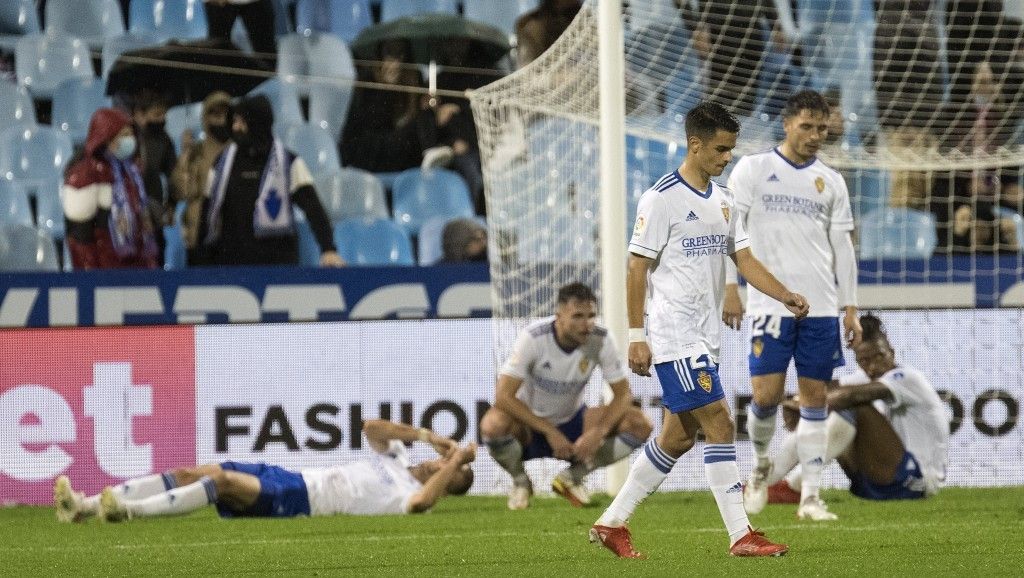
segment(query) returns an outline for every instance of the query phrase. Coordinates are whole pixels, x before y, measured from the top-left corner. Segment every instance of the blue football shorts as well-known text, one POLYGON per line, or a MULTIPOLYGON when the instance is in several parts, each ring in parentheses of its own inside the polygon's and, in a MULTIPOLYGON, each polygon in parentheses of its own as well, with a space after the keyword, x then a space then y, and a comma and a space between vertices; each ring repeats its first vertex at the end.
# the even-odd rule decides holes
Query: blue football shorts
POLYGON ((897 469, 897 473, 893 482, 885 485, 875 484, 862 474, 855 474, 851 480, 850 492, 863 499, 874 500, 895 500, 918 499, 925 497, 925 484, 919 464, 913 454, 905 451, 903 458, 897 469))
POLYGON ((724 394, 718 371, 718 364, 711 361, 709 355, 703 354, 699 356, 655 364, 655 370, 662 387, 662 403, 673 414, 699 408, 724 398, 724 394))
POLYGON ((228 461, 220 463, 222 468, 252 475, 260 480, 260 493, 256 502, 241 512, 229 508, 218 502, 217 509, 220 517, 292 517, 311 514, 307 488, 301 474, 276 466, 260 463, 252 463, 228 461))
POLYGON ((797 321, 792 317, 768 315, 754 317, 752 322, 751 343, 749 358, 749 367, 751 376, 786 373, 791 359, 795 361, 797 375, 826 382, 832 379, 834 369, 845 364, 842 348, 839 319, 835 317, 810 317, 797 321))
MULTIPOLYGON (((523 450, 523 460, 529 460, 548 457, 553 457, 553 451, 545 436, 540 432, 532 430, 531 440, 527 447, 523 450)), ((574 442, 582 435, 583 429, 584 417, 586 406, 581 406, 571 419, 564 423, 557 426, 557 429, 562 432, 570 442, 574 442)))

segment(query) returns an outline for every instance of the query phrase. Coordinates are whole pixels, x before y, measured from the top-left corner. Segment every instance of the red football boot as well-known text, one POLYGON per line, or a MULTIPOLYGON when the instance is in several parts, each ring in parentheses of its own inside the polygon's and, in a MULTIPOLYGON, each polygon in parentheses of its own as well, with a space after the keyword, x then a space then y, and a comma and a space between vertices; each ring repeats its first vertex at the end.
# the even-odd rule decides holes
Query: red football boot
POLYGON ((781 480, 767 488, 768 504, 799 504, 801 496, 800 492, 792 489, 785 480, 781 480))
POLYGON ((784 555, 788 550, 788 546, 783 544, 777 544, 770 541, 764 537, 764 533, 756 530, 748 526, 748 533, 730 547, 730 556, 745 557, 775 557, 784 555))
POLYGON ((624 558, 642 559, 647 557, 636 551, 632 545, 630 533, 627 526, 615 527, 610 527, 598 525, 594 525, 590 531, 590 542, 593 543, 599 542, 619 557, 624 558))

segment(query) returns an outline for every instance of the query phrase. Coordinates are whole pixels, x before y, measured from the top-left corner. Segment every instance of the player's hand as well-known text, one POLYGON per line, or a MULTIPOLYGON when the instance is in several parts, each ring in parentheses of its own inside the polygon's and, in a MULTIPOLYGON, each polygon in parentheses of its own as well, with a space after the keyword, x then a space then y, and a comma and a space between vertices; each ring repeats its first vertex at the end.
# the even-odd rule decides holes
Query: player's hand
POLYGON ((573 458, 574 446, 562 432, 554 428, 548 433, 545 436, 552 450, 554 457, 559 459, 568 460, 573 458))
POLYGON ((595 453, 604 441, 605 437, 599 429, 594 428, 584 432, 575 442, 573 453, 577 460, 584 463, 588 463, 592 461, 595 453))
POLYGON ((451 457, 459 448, 457 443, 451 439, 432 432, 428 441, 436 452, 441 456, 446 458, 451 457))
POLYGON ((475 460, 477 445, 475 442, 471 442, 465 446, 461 447, 456 446, 452 459, 458 460, 461 465, 469 464, 475 460))
POLYGON ((725 325, 735 330, 739 330, 741 326, 744 313, 744 307, 739 295, 738 286, 730 284, 726 286, 722 317, 723 321, 725 325))
POLYGON ((844 335, 848 347, 852 348, 856 347, 861 343, 863 331, 855 310, 849 309, 843 319, 844 335))
POLYGON ((809 309, 809 305, 804 297, 798 293, 788 292, 783 300, 784 304, 789 311, 793 313, 796 319, 801 319, 807 316, 809 309))
POLYGON ((652 356, 648 342, 640 342, 633 342, 629 344, 628 353, 628 360, 630 369, 637 375, 646 376, 650 376, 650 369, 652 356))

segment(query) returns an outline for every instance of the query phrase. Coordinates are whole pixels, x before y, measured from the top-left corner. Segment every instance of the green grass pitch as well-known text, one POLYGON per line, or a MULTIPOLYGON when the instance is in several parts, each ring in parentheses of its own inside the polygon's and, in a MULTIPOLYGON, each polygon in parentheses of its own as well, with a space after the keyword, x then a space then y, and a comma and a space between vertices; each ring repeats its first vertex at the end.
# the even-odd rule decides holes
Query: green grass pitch
POLYGON ((832 523, 798 522, 794 506, 770 506, 752 521, 774 539, 790 544, 789 555, 775 559, 737 559, 728 557, 726 537, 710 493, 657 493, 641 506, 631 525, 637 549, 649 555, 649 560, 616 560, 610 552, 587 542, 587 530, 609 499, 599 496, 594 507, 576 510, 560 499, 537 497, 527 512, 507 512, 502 497, 466 497, 445 500, 430 514, 419 516, 220 520, 211 509, 187 517, 141 520, 119 525, 91 522, 75 525, 57 524, 51 509, 23 507, 0 510, 0 574, 9 576, 46 575, 313 575, 467 576, 720 576, 979 576, 1024 576, 1024 488, 968 489, 948 488, 932 499, 914 502, 872 503, 835 490, 824 496, 841 519, 832 523))

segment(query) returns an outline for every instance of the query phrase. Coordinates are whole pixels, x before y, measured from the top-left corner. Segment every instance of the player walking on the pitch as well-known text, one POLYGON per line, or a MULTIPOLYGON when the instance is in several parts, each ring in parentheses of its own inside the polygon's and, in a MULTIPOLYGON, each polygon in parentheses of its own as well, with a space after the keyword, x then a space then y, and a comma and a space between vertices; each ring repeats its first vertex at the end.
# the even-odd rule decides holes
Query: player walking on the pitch
POLYGON ((627 276, 627 308, 630 328, 629 365, 634 374, 648 376, 653 363, 663 390, 663 428, 658 438, 650 440, 634 462, 623 488, 590 531, 591 541, 598 541, 621 557, 642 557, 633 547, 626 524, 636 507, 662 484, 679 457, 693 446, 698 427, 707 438, 704 450, 705 473, 729 535, 731 556, 777 556, 786 553, 788 546, 772 543, 750 526, 744 509, 734 442, 734 426, 718 375, 722 299, 725 285, 725 263, 729 255, 750 283, 781 303, 798 319, 808 312, 807 300, 783 286, 751 253, 749 239, 733 213, 733 199, 728 190, 709 179, 721 174, 730 160, 740 125, 720 104, 703 102, 687 113, 685 126, 688 150, 680 169, 663 177, 641 197, 631 242, 627 276))
MULTIPOLYGON (((831 380, 834 368, 844 365, 837 312, 844 308, 843 333, 851 348, 861 341, 856 302, 857 263, 850 233, 854 226, 847 188, 842 176, 815 157, 827 135, 830 111, 824 96, 809 90, 790 96, 782 113, 785 139, 777 148, 740 158, 727 181, 735 199, 736 218, 749 233, 754 254, 788 286, 798 286, 808 296, 809 317, 798 322, 787 308, 753 286, 749 291, 747 311, 752 317, 749 363, 753 395, 747 423, 756 462, 743 493, 747 512, 754 515, 764 509, 772 461, 768 452, 775 428, 778 405, 783 401, 786 372, 792 358, 795 362, 799 386, 800 417, 796 432, 797 449, 803 475, 798 518, 820 521, 837 519, 818 496, 826 442, 826 384, 831 380)), ((735 268, 728 267, 723 322, 738 330, 743 316, 735 268)))
POLYGON ((501 370, 497 380, 495 405, 481 418, 481 433, 493 459, 513 477, 513 486, 507 503, 511 510, 527 509, 534 488, 524 468, 524 460, 552 457, 570 461, 570 466, 555 476, 551 489, 577 507, 589 504, 590 497, 583 483, 585 477, 596 468, 608 465, 626 457, 649 437, 653 427, 645 414, 631 405, 633 398, 618 349, 608 330, 596 324, 597 297, 589 287, 581 283, 571 283, 558 291, 556 315, 532 323, 519 334, 512 354, 501 370), (609 405, 588 408, 583 403, 586 385, 598 364, 614 395, 609 405))

